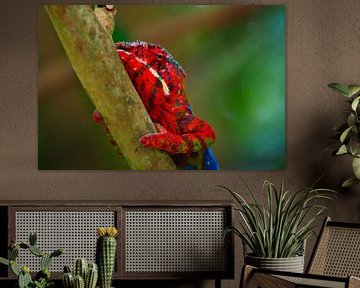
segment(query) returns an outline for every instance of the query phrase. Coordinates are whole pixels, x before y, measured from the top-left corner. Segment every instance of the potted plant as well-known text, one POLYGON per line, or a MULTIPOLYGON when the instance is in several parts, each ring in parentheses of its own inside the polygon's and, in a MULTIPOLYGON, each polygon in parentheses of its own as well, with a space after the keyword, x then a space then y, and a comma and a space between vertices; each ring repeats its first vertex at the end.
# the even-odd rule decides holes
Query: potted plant
POLYGON ((73 288, 77 287, 88 288, 96 288, 96 285, 98 277, 98 267, 96 263, 90 262, 85 258, 81 257, 76 260, 73 267, 73 272, 69 266, 64 266, 64 272, 62 277, 63 283, 63 288, 73 288))
POLYGON ((340 124, 334 127, 334 129, 337 133, 336 138, 338 138, 340 142, 339 145, 333 154, 338 156, 339 155, 344 155, 348 154, 352 156, 352 166, 354 173, 354 177, 352 177, 343 182, 342 186, 345 187, 360 183, 360 109, 359 105, 360 99, 360 85, 346 85, 338 83, 332 83, 327 86, 329 87, 341 95, 347 98, 347 102, 349 103, 351 107, 349 111, 347 111, 347 117, 346 122, 340 124))
POLYGON ((50 266, 54 257, 58 257, 64 253, 64 249, 58 249, 50 253, 46 253, 41 250, 36 244, 37 240, 37 235, 34 233, 30 233, 29 239, 29 243, 21 242, 15 243, 17 242, 12 243, 9 249, 8 254, 8 259, 0 257, 0 263, 5 265, 10 266, 11 271, 18 277, 18 281, 17 288, 49 288, 54 286, 54 282, 50 280, 50 266), (40 258, 40 266, 41 270, 36 274, 34 280, 29 272, 31 272, 29 267, 25 265, 19 265, 16 261, 20 253, 20 249, 27 250, 35 256, 40 258))
POLYGON ((276 188, 274 184, 266 180, 263 184, 267 194, 267 201, 266 206, 261 205, 256 199, 250 188, 244 183, 246 190, 252 201, 247 201, 238 193, 224 186, 219 186, 227 191, 234 197, 236 202, 233 206, 240 216, 239 227, 230 227, 225 230, 226 234, 232 232, 241 238, 244 246, 244 253, 245 263, 256 267, 274 270, 297 272, 303 273, 304 263, 304 252, 305 242, 314 231, 315 226, 314 221, 325 212, 326 207, 318 204, 318 200, 323 199, 331 199, 331 195, 334 191, 327 189, 322 189, 306 188, 294 193, 285 190, 282 183, 280 189, 276 188), (246 252, 250 249, 250 253, 246 252))
POLYGON ((114 271, 116 256, 116 249, 117 243, 116 239, 118 232, 115 227, 101 227, 97 229, 97 236, 98 236, 96 248, 96 260, 99 270, 99 288, 111 288, 112 276, 114 271))

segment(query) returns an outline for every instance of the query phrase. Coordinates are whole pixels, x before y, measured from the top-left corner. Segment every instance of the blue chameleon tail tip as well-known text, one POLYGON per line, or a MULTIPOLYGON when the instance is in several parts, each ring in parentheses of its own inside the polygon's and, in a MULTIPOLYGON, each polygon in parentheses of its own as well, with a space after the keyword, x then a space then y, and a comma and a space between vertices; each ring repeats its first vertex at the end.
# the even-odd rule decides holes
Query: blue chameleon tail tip
POLYGON ((203 170, 220 170, 220 168, 217 160, 211 148, 206 148, 204 152, 203 159, 203 170))

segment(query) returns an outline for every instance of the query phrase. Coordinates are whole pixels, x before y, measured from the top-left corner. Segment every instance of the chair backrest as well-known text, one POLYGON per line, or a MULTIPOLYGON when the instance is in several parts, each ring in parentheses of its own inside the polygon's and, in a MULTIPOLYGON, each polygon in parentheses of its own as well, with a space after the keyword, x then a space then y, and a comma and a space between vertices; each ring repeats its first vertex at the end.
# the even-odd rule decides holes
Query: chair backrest
POLYGON ((353 223, 333 222, 330 218, 326 218, 322 228, 312 256, 307 269, 307 273, 322 275, 337 276, 353 276, 360 277, 360 223, 353 223))

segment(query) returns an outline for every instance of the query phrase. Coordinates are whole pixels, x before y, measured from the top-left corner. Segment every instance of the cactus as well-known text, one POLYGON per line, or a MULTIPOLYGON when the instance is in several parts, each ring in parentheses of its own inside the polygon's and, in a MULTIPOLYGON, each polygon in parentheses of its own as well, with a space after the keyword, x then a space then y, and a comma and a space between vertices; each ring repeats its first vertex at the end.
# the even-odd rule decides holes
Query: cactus
POLYGON ((92 263, 86 264, 88 263, 87 259, 83 258, 77 258, 74 264, 74 273, 71 273, 71 270, 69 266, 64 266, 63 280, 63 284, 64 288, 79 288, 76 285, 80 287, 87 288, 95 288, 96 286, 98 275, 98 269, 96 263, 92 263))
POLYGON ((74 277, 73 287, 76 288, 85 288, 85 285, 84 280, 82 276, 77 275, 77 276, 74 277))
POLYGON ((30 245, 29 248, 28 248, 30 252, 34 255, 39 257, 43 256, 44 253, 37 247, 35 246, 30 245))
POLYGON ((63 269, 63 273, 71 273, 71 268, 69 266, 65 265, 63 269))
POLYGON ((45 252, 41 258, 41 261, 40 266, 41 264, 41 269, 45 269, 45 268, 49 269, 51 264, 52 258, 50 254, 46 253, 45 252))
POLYGON ((110 288, 112 279, 112 276, 114 269, 116 254, 116 238, 117 232, 116 228, 112 227, 105 228, 97 228, 97 234, 99 237, 97 240, 96 255, 96 259, 99 270, 99 280, 101 288, 110 288))
POLYGON ((8 251, 8 254, 9 260, 13 260, 15 261, 19 254, 19 247, 17 244, 16 246, 8 251))
POLYGON ((2 257, 0 257, 0 263, 8 266, 10 263, 11 262, 7 259, 2 257))
POLYGON ((59 249, 55 250, 55 251, 51 253, 51 257, 57 257, 64 253, 64 250, 62 249, 59 249))
POLYGON ((33 287, 42 288, 51 287, 53 283, 50 280, 50 273, 49 269, 53 257, 59 256, 63 253, 63 249, 56 250, 50 254, 49 253, 45 253, 35 246, 37 237, 35 233, 30 233, 29 240, 29 244, 22 242, 16 243, 15 241, 11 241, 11 244, 8 253, 8 259, 0 257, 0 263, 6 265, 10 266, 12 271, 18 278, 18 284, 19 288, 24 288, 33 287), (40 262, 41 270, 35 275, 35 281, 32 280, 29 267, 25 266, 19 267, 16 262, 20 249, 29 250, 29 252, 38 257, 41 257, 41 264, 40 262))
POLYGON ((12 271, 15 275, 19 276, 19 275, 21 271, 19 267, 17 266, 15 261, 13 260, 12 260, 9 262, 10 266, 10 267, 12 271))
POLYGON ((85 288, 95 288, 96 286, 97 281, 98 277, 98 267, 96 263, 89 263, 87 273, 86 271, 85 284, 85 288))
POLYGON ((64 273, 62 278, 63 282, 63 287, 66 288, 73 288, 74 286, 74 277, 72 273, 64 273))
POLYGON ((30 270, 27 266, 23 266, 19 274, 18 283, 19 288, 28 288, 30 284, 31 282, 32 284, 32 279, 30 274, 30 270))
POLYGON ((62 279, 63 285, 64 288, 73 288, 74 286, 74 276, 71 272, 71 270, 69 266, 64 266, 62 279))
POLYGON ((31 246, 35 246, 37 241, 37 236, 35 232, 31 232, 29 236, 29 243, 31 246))
POLYGON ((19 243, 19 247, 23 249, 29 249, 30 245, 27 244, 22 242, 23 243, 19 243))
POLYGON ((35 280, 40 281, 42 278, 45 279, 49 280, 51 274, 48 268, 45 268, 41 270, 35 275, 35 280))
POLYGON ((86 273, 88 267, 88 263, 86 258, 78 258, 75 262, 74 270, 74 274, 77 276, 81 276, 84 280, 85 279, 86 273))

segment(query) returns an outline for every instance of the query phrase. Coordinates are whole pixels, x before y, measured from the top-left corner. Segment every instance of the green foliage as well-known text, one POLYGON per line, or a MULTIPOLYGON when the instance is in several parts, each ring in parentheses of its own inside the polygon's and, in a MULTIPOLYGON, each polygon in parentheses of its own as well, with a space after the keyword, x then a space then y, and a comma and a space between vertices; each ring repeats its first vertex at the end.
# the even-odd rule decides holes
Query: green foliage
POLYGON ((45 252, 41 258, 41 269, 49 269, 51 264, 52 256, 50 254, 46 253, 45 252))
POLYGON ((30 273, 29 275, 29 271, 21 271, 18 277, 18 284, 19 288, 29 288, 32 282, 32 279, 30 273))
POLYGON ((246 201, 240 194, 224 186, 219 186, 232 194, 237 203, 232 207, 240 214, 240 228, 234 227, 230 227, 226 229, 225 234, 232 232, 241 238, 244 244, 248 246, 252 252, 253 256, 271 258, 284 258, 291 257, 302 254, 303 246, 306 239, 313 233, 316 226, 314 223, 316 219, 324 213, 326 207, 317 204, 317 201, 323 199, 332 199, 331 195, 334 191, 326 189, 305 188, 294 193, 285 190, 282 184, 279 190, 276 186, 267 180, 264 183, 264 187, 267 193, 267 205, 266 207, 258 203, 249 187, 243 182, 246 188, 247 193, 251 198, 251 202, 246 201))
POLYGON ((88 260, 84 258, 80 258, 75 261, 74 274, 77 276, 82 276, 84 279, 86 274, 88 264, 87 261, 88 260))
POLYGON ((74 288, 85 288, 84 281, 83 277, 79 275, 76 275, 74 278, 74 288))
POLYGON ((350 108, 347 112, 347 117, 346 121, 337 126, 333 129, 337 134, 337 138, 339 138, 339 147, 335 150, 333 154, 337 156, 342 155, 348 154, 354 157, 352 165, 355 177, 350 178, 343 182, 342 187, 348 187, 354 184, 360 183, 360 131, 359 127, 360 121, 360 109, 359 105, 360 97, 360 85, 346 85, 338 83, 332 83, 327 86, 332 89, 341 95, 347 98, 347 102, 350 104, 350 108))
POLYGON ((31 232, 29 236, 29 244, 32 246, 36 245, 37 240, 37 236, 36 233, 32 232, 31 232))
POLYGON ((50 272, 48 268, 44 268, 38 272, 35 276, 35 280, 41 280, 42 278, 46 279, 50 279, 51 272, 50 272))
POLYGON ((95 288, 96 286, 97 281, 98 277, 98 268, 96 263, 90 263, 88 266, 88 270, 85 277, 85 288, 95 288))
MULTIPOLYGON (((114 237, 107 234, 99 237, 97 241, 96 254, 96 259, 99 270, 99 275, 100 287, 105 288, 110 288, 111 286, 112 276, 114 269, 116 254, 116 237, 115 239, 116 233, 114 237)), ((99 233, 99 228, 98 230, 98 235, 103 235, 99 233)))
POLYGON ((17 266, 15 261, 13 260, 12 259, 9 263, 11 269, 13 273, 17 276, 19 276, 19 275, 21 271, 19 267, 17 266))
POLYGON ((36 288, 49 288, 54 286, 54 282, 50 282, 43 278, 39 279, 41 280, 35 281, 33 282, 33 286, 31 287, 36 288))
POLYGON ((9 260, 5 258, 1 257, 0 258, 0 263, 5 265, 9 265, 9 260))
POLYGON ((18 246, 13 247, 15 248, 9 249, 8 254, 9 260, 16 260, 17 256, 18 258, 19 252, 19 246, 17 245, 18 246))
POLYGON ((44 253, 38 248, 39 247, 33 246, 32 245, 29 247, 29 251, 34 255, 39 257, 43 256, 44 253))
MULTIPOLYGON (((213 150, 219 162, 221 169, 238 170, 280 170, 285 168, 285 16, 284 6, 272 6, 253 16, 250 21, 239 22, 223 29, 221 35, 215 35, 216 31, 204 35, 198 49, 191 50, 187 58, 180 62, 186 68, 189 75, 187 79, 187 90, 191 105, 196 113, 212 124, 217 136, 213 150)), ((190 42, 187 47, 192 47, 190 42)))
POLYGON ((3 264, 9 266, 14 274, 18 277, 18 284, 19 288, 48 288, 53 286, 53 282, 50 281, 50 273, 49 269, 53 257, 57 257, 64 253, 63 249, 56 249, 52 254, 45 253, 39 248, 35 246, 37 237, 35 233, 30 233, 29 240, 29 244, 22 242, 18 243, 14 243, 9 249, 8 254, 9 259, 6 259, 0 256, 0 264, 3 264), (41 257, 41 269, 36 275, 34 281, 32 280, 29 267, 25 265, 20 267, 17 265, 16 260, 19 254, 19 249, 29 250, 29 252, 38 257, 41 257))
POLYGON ((74 281, 74 277, 72 273, 70 272, 66 272, 64 273, 63 274, 63 278, 62 276, 63 283, 63 287, 66 288, 72 288, 73 286, 74 281))
POLYGON ((72 273, 69 266, 64 266, 64 271, 62 279, 63 279, 63 288, 95 288, 97 283, 98 275, 98 269, 97 264, 92 262, 88 263, 87 259, 83 258, 77 258, 74 264, 74 272, 72 273))
POLYGON ((51 253, 51 257, 57 257, 61 255, 62 253, 63 255, 64 250, 62 249, 59 249, 55 250, 55 251, 51 253))

